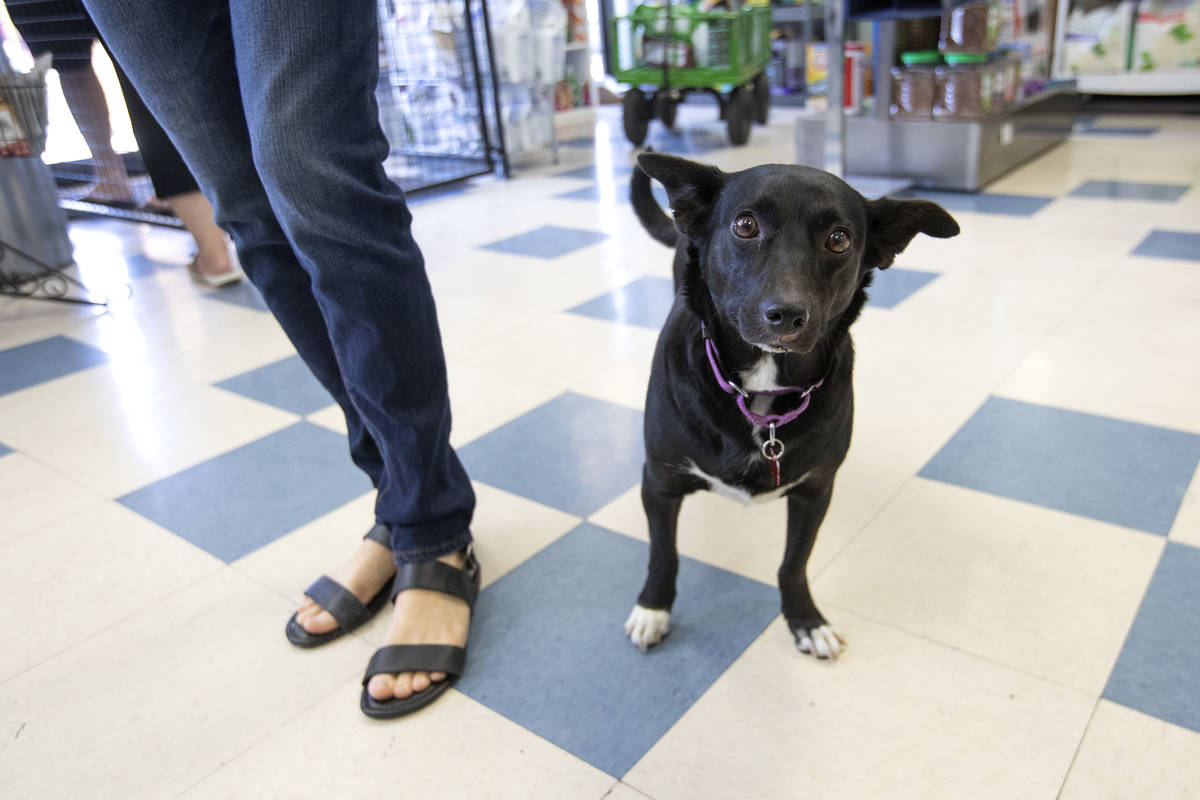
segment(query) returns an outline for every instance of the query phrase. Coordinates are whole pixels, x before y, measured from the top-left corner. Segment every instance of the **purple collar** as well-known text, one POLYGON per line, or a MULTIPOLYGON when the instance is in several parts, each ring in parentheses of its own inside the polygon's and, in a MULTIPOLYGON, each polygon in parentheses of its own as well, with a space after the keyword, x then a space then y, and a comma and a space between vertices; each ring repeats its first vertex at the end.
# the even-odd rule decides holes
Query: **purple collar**
POLYGON ((786 424, 796 419, 808 408, 812 393, 824 383, 824 377, 809 387, 784 387, 779 389, 756 392, 748 392, 726 377, 720 365, 720 359, 715 342, 709 334, 705 323, 701 320, 701 333, 709 363, 720 388, 728 394, 737 394, 736 402, 740 411, 754 425, 768 427, 768 435, 761 445, 762 454, 766 460, 776 487, 781 486, 781 469, 779 463, 785 449, 784 443, 776 437, 776 427, 786 424), (797 408, 785 414, 772 414, 762 415, 755 413, 748 408, 746 400, 753 395, 775 397, 787 394, 800 394, 801 402, 797 408))
POLYGON ((726 394, 737 394, 736 403, 743 414, 753 425, 774 427, 783 425, 795 420, 808 408, 811 398, 811 393, 823 384, 824 378, 807 388, 797 387, 787 387, 771 390, 752 392, 745 390, 726 377, 720 365, 720 358, 715 342, 709 334, 705 323, 701 321, 701 332, 708 360, 718 384, 726 394), (775 397, 787 394, 801 394, 801 402, 798 407, 782 415, 776 414, 760 415, 750 410, 747 405, 747 398, 756 395, 775 397))

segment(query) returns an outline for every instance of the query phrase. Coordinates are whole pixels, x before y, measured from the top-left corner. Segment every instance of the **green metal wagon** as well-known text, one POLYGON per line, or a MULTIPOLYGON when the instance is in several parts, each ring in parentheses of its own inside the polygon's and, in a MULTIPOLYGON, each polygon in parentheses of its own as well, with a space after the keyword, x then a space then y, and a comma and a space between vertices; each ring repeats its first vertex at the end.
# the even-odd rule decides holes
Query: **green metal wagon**
POLYGON ((743 145, 748 139, 753 121, 766 124, 770 103, 770 92, 765 70, 770 58, 771 9, 763 6, 742 6, 734 0, 729 11, 702 11, 693 6, 668 2, 664 5, 641 5, 627 16, 614 17, 610 22, 610 66, 614 80, 631 85, 623 100, 623 119, 626 136, 636 146, 644 143, 650 121, 657 118, 669 128, 674 126, 677 108, 690 92, 702 91, 715 95, 732 144, 743 145))

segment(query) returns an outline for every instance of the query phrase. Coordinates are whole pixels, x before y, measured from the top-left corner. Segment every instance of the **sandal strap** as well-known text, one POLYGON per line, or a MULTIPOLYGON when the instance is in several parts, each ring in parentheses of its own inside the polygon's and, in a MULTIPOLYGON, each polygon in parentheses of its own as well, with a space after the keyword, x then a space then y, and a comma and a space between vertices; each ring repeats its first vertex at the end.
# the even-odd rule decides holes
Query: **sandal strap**
POLYGON ((408 589, 424 589, 436 591, 461 598, 473 609, 479 590, 479 566, 474 556, 473 550, 469 550, 464 568, 460 569, 435 560, 425 562, 400 564, 393 583, 391 596, 393 600, 402 591, 408 589))
POLYGON ((359 626, 371 616, 370 610, 351 592, 329 577, 321 575, 304 593, 332 616, 343 631, 349 631, 359 626))
POLYGON ((389 645, 376 651, 369 662, 362 682, 365 686, 370 678, 379 674, 395 674, 414 671, 443 672, 451 676, 460 676, 465 668, 467 653, 466 648, 449 645, 389 645))
POLYGON ((390 540, 390 532, 385 524, 377 522, 362 538, 374 541, 390 549, 391 545, 390 540))

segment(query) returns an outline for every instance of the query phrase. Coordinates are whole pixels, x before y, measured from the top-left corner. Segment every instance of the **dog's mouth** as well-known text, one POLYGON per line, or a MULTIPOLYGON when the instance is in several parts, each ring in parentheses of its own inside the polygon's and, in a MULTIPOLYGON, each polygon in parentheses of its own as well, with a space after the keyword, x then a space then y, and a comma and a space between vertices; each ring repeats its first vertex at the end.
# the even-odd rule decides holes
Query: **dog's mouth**
POLYGON ((785 336, 770 336, 761 341, 750 339, 746 340, 758 349, 768 353, 784 355, 791 354, 803 355, 811 351, 815 345, 815 340, 803 336, 801 331, 785 336))

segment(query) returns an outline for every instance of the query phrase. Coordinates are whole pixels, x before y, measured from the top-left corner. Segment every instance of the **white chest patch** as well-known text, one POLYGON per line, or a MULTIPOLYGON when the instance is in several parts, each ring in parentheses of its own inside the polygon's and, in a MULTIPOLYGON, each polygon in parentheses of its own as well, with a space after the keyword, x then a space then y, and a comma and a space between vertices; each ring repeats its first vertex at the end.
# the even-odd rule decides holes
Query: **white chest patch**
POLYGON ((688 459, 683 467, 685 471, 707 482, 710 490, 719 495, 747 504, 767 502, 778 498, 808 478, 808 472, 796 480, 771 491, 752 495, 745 489, 732 486, 702 471, 695 463, 688 459))
MULTIPOLYGON (((752 369, 740 371, 738 375, 741 387, 748 392, 762 392, 782 388, 778 382, 778 369, 774 358, 768 355, 763 355, 752 369)), ((757 396, 749 404, 750 410, 757 414, 766 414, 775 398, 768 396, 757 396)))

